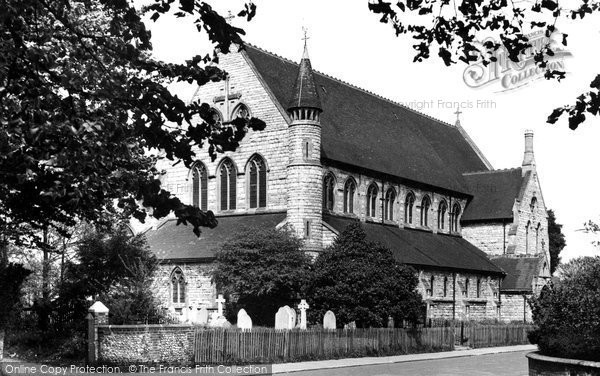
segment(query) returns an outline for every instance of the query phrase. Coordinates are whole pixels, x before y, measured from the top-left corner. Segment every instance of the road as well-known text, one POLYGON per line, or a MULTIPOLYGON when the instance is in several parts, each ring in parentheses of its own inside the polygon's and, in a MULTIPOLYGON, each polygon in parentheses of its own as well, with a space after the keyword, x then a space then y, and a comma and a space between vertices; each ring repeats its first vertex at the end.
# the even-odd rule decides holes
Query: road
POLYGON ((362 376, 366 375, 377 376, 389 376, 393 375, 412 376, 528 376, 528 365, 526 355, 529 351, 517 352, 443 359, 400 363, 364 366, 322 370, 316 370, 297 372, 292 373, 293 376, 335 376, 339 375, 350 376, 362 376))

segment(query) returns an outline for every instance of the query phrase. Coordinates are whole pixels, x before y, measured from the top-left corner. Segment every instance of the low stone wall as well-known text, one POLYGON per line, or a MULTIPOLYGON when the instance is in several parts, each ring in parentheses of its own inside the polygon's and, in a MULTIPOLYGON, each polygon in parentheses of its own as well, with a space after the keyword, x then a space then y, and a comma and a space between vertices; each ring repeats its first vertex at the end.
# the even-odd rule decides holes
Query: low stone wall
POLYGON ((585 361, 581 360, 561 358, 552 357, 541 355, 537 352, 528 353, 527 355, 529 366, 529 375, 534 376, 600 376, 600 362, 585 361))
POLYGON ((105 325, 98 325, 98 362, 102 364, 150 364, 155 363, 185 365, 193 363, 194 325, 121 325, 117 326, 105 325))

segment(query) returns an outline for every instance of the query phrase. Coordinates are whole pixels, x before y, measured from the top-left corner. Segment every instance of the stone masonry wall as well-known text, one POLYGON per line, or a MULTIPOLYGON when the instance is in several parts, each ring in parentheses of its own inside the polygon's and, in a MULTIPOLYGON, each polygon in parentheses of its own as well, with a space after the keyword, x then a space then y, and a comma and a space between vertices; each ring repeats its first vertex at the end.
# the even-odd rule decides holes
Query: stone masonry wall
MULTIPOLYGON (((228 106, 223 100, 225 93, 225 82, 209 83, 205 85, 194 95, 193 100, 200 100, 211 105, 222 114, 225 120, 229 120, 238 104, 242 103, 247 106, 252 117, 257 117, 266 122, 267 126, 263 131, 249 131, 235 152, 227 152, 219 155, 215 161, 211 161, 206 148, 196 150, 197 159, 207 167, 209 177, 208 182, 208 209, 220 214, 217 184, 218 170, 221 161, 226 157, 231 158, 237 170, 237 179, 236 186, 237 196, 236 209, 225 213, 249 213, 268 210, 285 210, 287 205, 286 188, 286 168, 288 161, 287 122, 280 110, 272 100, 257 76, 240 53, 232 53, 220 56, 220 66, 229 73, 229 94, 231 98, 228 106), (267 208, 249 209, 247 190, 247 163, 254 154, 258 154, 264 158, 267 166, 267 208)), ((172 167, 171 161, 162 161, 157 167, 166 171, 162 179, 163 185, 185 203, 191 203, 191 180, 190 171, 182 163, 172 167)))
POLYGON ((468 273, 469 274, 438 271, 420 270, 419 275, 419 282, 417 290, 423 297, 428 309, 427 316, 432 319, 461 320, 473 320, 477 321, 498 319, 499 287, 499 280, 482 274, 468 273), (479 295, 477 293, 477 280, 480 280, 479 295), (430 281, 433 275, 433 287, 430 281), (454 286, 456 286, 456 294, 454 294, 454 286), (455 302, 455 311, 453 312, 454 300, 455 302), (467 278, 469 281, 467 291, 467 278), (456 277, 456 285, 453 284, 456 277))
POLYGON ((154 275, 152 285, 152 290, 159 301, 163 303, 165 307, 182 308, 185 306, 189 307, 191 306, 212 308, 216 307, 215 299, 216 297, 216 291, 215 287, 211 282, 210 272, 212 269, 212 264, 202 263, 178 264, 172 264, 162 263, 158 268, 154 275), (172 294, 171 276, 176 267, 181 268, 185 282, 186 289, 185 294, 186 303, 173 303, 172 294))
POLYGON ((490 256, 503 255, 506 251, 506 247, 508 240, 508 231, 511 224, 493 223, 479 223, 477 224, 473 224, 463 225, 462 230, 462 234, 464 238, 476 246, 490 256))
POLYGON ((102 325, 98 327, 99 356, 98 361, 102 364, 136 364, 169 364, 179 366, 193 364, 194 327, 189 325, 171 325, 167 326, 157 325, 126 325, 118 326, 102 325))
POLYGON ((532 318, 531 309, 527 301, 528 296, 513 294, 502 294, 501 319, 503 321, 521 321, 531 322, 532 318))

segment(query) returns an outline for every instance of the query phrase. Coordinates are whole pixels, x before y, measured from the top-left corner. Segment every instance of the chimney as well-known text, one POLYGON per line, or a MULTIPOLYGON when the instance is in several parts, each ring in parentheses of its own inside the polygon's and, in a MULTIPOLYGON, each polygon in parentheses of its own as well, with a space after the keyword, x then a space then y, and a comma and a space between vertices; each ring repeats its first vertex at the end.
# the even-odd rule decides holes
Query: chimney
POLYGON ((525 143, 524 158, 522 163, 522 167, 523 173, 535 169, 535 163, 533 147, 533 130, 525 130, 525 143))

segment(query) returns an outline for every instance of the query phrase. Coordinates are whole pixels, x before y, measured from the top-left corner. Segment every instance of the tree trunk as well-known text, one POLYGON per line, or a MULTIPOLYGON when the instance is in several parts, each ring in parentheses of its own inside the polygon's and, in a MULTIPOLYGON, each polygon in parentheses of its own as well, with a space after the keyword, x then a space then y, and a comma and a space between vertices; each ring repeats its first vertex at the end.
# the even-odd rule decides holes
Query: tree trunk
POLYGON ((0 363, 3 359, 4 345, 5 332, 5 330, 4 328, 0 328, 0 363))
POLYGON ((41 308, 38 312, 39 318, 39 325, 40 329, 44 331, 48 329, 49 323, 49 312, 48 312, 50 296, 50 280, 49 282, 50 274, 50 266, 48 246, 48 236, 47 229, 44 229, 43 234, 43 253, 42 276, 42 301, 41 308))

